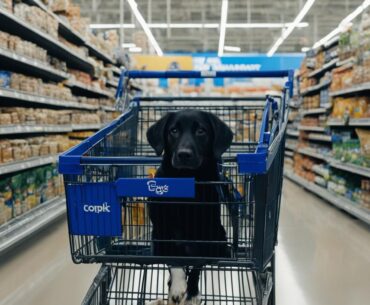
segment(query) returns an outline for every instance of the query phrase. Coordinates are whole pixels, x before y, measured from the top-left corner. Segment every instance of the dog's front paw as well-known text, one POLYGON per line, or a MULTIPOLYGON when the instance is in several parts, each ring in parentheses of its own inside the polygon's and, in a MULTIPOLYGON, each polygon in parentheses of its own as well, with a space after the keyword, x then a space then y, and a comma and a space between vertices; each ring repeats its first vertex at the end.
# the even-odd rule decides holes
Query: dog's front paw
POLYGON ((197 295, 193 296, 186 295, 184 303, 184 305, 200 305, 202 300, 201 299, 201 295, 199 292, 197 295))
POLYGON ((165 305, 164 301, 161 299, 156 299, 158 300, 151 301, 146 303, 145 305, 165 305))
POLYGON ((187 287, 186 276, 184 271, 180 268, 171 268, 170 271, 171 277, 169 282, 169 286, 168 305, 183 305, 185 299, 187 287))

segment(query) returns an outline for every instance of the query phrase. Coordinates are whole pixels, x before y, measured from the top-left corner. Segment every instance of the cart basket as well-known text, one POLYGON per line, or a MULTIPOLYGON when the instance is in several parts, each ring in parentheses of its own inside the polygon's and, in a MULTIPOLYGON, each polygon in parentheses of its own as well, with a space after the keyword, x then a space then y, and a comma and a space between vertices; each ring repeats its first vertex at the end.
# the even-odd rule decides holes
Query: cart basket
POLYGON ((92 136, 59 157, 59 171, 63 174, 66 194, 69 233, 72 258, 77 263, 129 263, 148 264, 163 263, 173 265, 200 265, 208 264, 243 265, 253 269, 263 270, 273 255, 277 232, 282 182, 285 134, 287 119, 287 101, 292 91, 292 71, 250 72, 236 72, 222 71, 218 72, 180 71, 159 72, 151 71, 123 71, 117 97, 127 99, 123 86, 131 78, 256 77, 277 77, 286 79, 282 92, 277 96, 229 98, 200 97, 196 98, 174 97, 138 97, 130 99, 126 111, 120 117, 92 136), (156 157, 145 136, 147 129, 166 113, 188 108, 212 112, 227 124, 234 133, 233 143, 218 165, 219 179, 215 181, 196 181, 194 177, 179 178, 167 177, 155 178, 155 173, 161 161, 161 157, 156 157), (153 228, 150 218, 150 209, 155 206, 173 210, 176 215, 171 219, 163 219, 163 226, 169 226, 166 230, 192 222, 198 225, 197 233, 153 239, 153 228), (216 223, 224 229, 224 238, 210 238, 201 232, 207 228, 214 228, 216 223), (208 193, 217 193, 217 198, 209 199, 208 193))

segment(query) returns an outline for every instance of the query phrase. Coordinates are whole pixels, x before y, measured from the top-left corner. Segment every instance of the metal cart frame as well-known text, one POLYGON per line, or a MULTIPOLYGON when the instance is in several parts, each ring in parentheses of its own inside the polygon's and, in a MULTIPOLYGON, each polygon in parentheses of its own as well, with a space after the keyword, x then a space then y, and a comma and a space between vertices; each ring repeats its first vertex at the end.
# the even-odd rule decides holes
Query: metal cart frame
MULTIPOLYGON (((291 97, 293 88, 293 71, 248 72, 214 71, 203 72, 197 71, 124 71, 121 76, 117 93, 118 106, 124 110, 124 114, 94 135, 60 156, 59 169, 64 176, 72 259, 76 263, 103 263, 104 265, 84 301, 86 305, 108 304, 108 300, 115 300, 117 304, 143 304, 154 295, 145 293, 148 272, 162 272, 164 267, 154 267, 160 264, 189 266, 204 265, 204 280, 208 271, 222 272, 251 274, 246 283, 254 285, 253 296, 222 300, 211 294, 206 294, 205 301, 256 304, 274 304, 275 269, 274 252, 277 236, 283 174, 283 162, 288 106, 287 100, 291 97), (161 115, 170 109, 179 110, 189 106, 193 108, 213 111, 235 130, 241 127, 248 131, 250 140, 243 140, 233 144, 223 159, 226 165, 221 168, 225 178, 222 184, 231 190, 232 196, 224 200, 223 205, 238 207, 224 217, 223 224, 228 232, 228 245, 232 250, 232 257, 180 257, 156 256, 151 253, 150 226, 147 219, 139 221, 138 210, 150 203, 146 198, 152 195, 146 188, 148 168, 157 166, 162 159, 149 154, 148 146, 143 139, 144 130, 161 115), (130 98, 126 89, 130 79, 141 78, 212 78, 217 77, 252 77, 287 78, 281 97, 267 96, 263 104, 259 98, 236 98, 140 97, 130 98), (128 270, 145 271, 139 286, 130 289, 117 286, 117 280, 128 270), (238 192, 239 185, 243 196, 238 192)), ((174 191, 166 197, 182 198, 193 192, 199 181, 172 178, 165 181, 174 191)), ((149 178, 155 181, 164 182, 154 178, 149 178)), ((227 293, 220 290, 219 295, 227 293)))

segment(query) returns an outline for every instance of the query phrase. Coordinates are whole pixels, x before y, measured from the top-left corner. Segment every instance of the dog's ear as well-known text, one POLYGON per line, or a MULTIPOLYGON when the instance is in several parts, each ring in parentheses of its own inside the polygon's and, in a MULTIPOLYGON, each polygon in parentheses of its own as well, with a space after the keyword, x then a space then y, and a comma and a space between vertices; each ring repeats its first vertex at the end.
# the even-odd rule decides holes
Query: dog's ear
POLYGON ((218 117, 211 113, 207 113, 212 127, 214 136, 213 143, 213 152, 215 159, 219 159, 222 155, 230 146, 232 142, 233 136, 233 134, 230 128, 221 120, 218 117))
POLYGON ((157 155, 160 156, 162 153, 164 149, 165 143, 165 133, 167 124, 173 113, 168 113, 164 116, 148 129, 146 135, 149 143, 154 149, 157 155))

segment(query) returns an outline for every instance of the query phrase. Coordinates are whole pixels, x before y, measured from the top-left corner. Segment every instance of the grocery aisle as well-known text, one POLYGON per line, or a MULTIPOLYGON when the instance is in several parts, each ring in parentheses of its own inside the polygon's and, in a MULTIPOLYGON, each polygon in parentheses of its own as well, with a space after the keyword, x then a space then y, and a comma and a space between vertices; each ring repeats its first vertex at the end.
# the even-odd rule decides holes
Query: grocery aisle
MULTIPOLYGON (((368 286, 370 279, 370 236, 367 228, 360 222, 339 211, 286 179, 284 189, 284 202, 281 214, 280 233, 280 241, 277 250, 277 305, 333 305, 366 305, 370 297, 368 286)), ((69 257, 68 241, 66 231, 66 222, 61 221, 46 230, 38 237, 33 239, 21 248, 11 253, 8 259, 1 258, 0 269, 0 305, 72 305, 79 304, 98 269, 98 265, 73 265, 69 257)))

